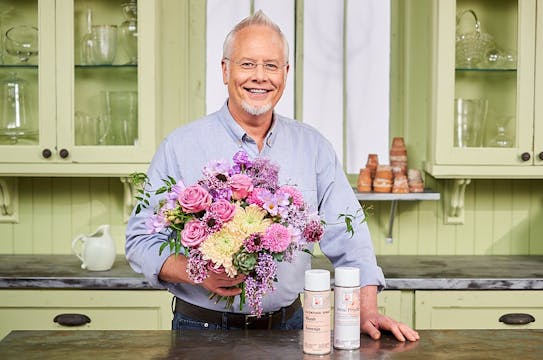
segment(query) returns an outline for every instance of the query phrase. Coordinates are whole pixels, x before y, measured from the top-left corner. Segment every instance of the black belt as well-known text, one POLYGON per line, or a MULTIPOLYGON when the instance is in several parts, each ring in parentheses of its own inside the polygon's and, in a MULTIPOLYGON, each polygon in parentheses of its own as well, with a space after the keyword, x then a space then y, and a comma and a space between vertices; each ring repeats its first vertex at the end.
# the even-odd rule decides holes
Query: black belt
POLYGON ((284 319, 287 320, 291 318, 297 310, 301 308, 301 302, 298 298, 290 305, 273 312, 263 313, 259 319, 256 315, 235 313, 229 312, 223 312, 211 310, 191 304, 176 297, 175 300, 175 312, 182 314, 192 319, 204 322, 221 325, 223 324, 223 316, 226 316, 227 323, 228 327, 233 327, 245 329, 270 329, 281 324, 284 315, 284 319))

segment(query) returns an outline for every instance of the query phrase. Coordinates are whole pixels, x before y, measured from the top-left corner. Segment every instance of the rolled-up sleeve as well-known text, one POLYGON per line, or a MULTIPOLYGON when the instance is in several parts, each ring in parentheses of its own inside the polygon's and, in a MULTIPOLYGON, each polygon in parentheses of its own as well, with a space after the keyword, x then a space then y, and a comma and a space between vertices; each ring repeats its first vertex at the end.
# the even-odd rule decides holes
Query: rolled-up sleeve
MULTIPOLYGON (((167 240, 168 235, 163 233, 156 233, 150 234, 146 224, 147 219, 153 214, 154 210, 160 199, 158 196, 152 195, 150 199, 150 205, 146 208, 142 208, 141 212, 137 214, 133 212, 127 224, 125 250, 127 260, 131 267, 135 272, 143 274, 149 282, 151 286, 158 288, 166 288, 160 280, 158 276, 165 261, 170 255, 169 249, 165 248, 163 252, 159 254, 161 245, 167 240)), ((167 139, 160 146, 155 154, 151 163, 147 174, 151 184, 150 186, 155 189, 163 185, 162 179, 166 179, 168 175, 180 180, 179 170, 175 170, 171 164, 172 162, 167 139)))

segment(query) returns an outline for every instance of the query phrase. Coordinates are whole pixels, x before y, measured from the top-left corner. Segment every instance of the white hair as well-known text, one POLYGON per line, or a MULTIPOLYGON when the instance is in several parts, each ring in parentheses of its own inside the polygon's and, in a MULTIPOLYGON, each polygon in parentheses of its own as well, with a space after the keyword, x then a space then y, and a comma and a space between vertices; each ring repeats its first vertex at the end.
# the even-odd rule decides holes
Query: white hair
POLYGON ((286 38, 281 30, 278 25, 271 20, 262 10, 258 10, 252 15, 242 20, 237 24, 234 27, 227 35, 223 44, 223 58, 230 58, 232 51, 232 45, 235 37, 238 32, 243 29, 250 26, 255 25, 259 25, 268 27, 273 30, 279 35, 283 42, 284 46, 284 53, 285 61, 288 62, 289 51, 288 42, 286 38))

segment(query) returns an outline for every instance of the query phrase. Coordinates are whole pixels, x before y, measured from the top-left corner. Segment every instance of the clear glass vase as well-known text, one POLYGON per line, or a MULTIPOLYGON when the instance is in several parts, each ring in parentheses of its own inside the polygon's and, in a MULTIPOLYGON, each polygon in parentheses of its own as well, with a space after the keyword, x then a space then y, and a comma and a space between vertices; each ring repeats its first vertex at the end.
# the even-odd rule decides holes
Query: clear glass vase
POLYGON ((121 45, 125 52, 128 57, 128 64, 137 64, 138 51, 137 40, 138 35, 137 30, 137 2, 135 1, 129 1, 122 4, 123 13, 126 19, 119 27, 119 37, 121 45))

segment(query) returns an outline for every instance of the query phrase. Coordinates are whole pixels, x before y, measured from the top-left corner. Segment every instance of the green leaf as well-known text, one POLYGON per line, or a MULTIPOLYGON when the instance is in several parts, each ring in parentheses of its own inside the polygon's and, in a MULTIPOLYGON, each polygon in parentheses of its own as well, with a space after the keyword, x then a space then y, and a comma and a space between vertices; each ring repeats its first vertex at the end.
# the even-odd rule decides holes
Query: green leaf
POLYGON ((168 242, 163 242, 163 245, 162 243, 159 249, 159 255, 161 255, 163 251, 166 247, 168 244, 168 242))
POLYGON ((155 191, 155 193, 156 195, 164 193, 168 191, 168 188, 165 186, 164 186, 160 188, 155 191))

